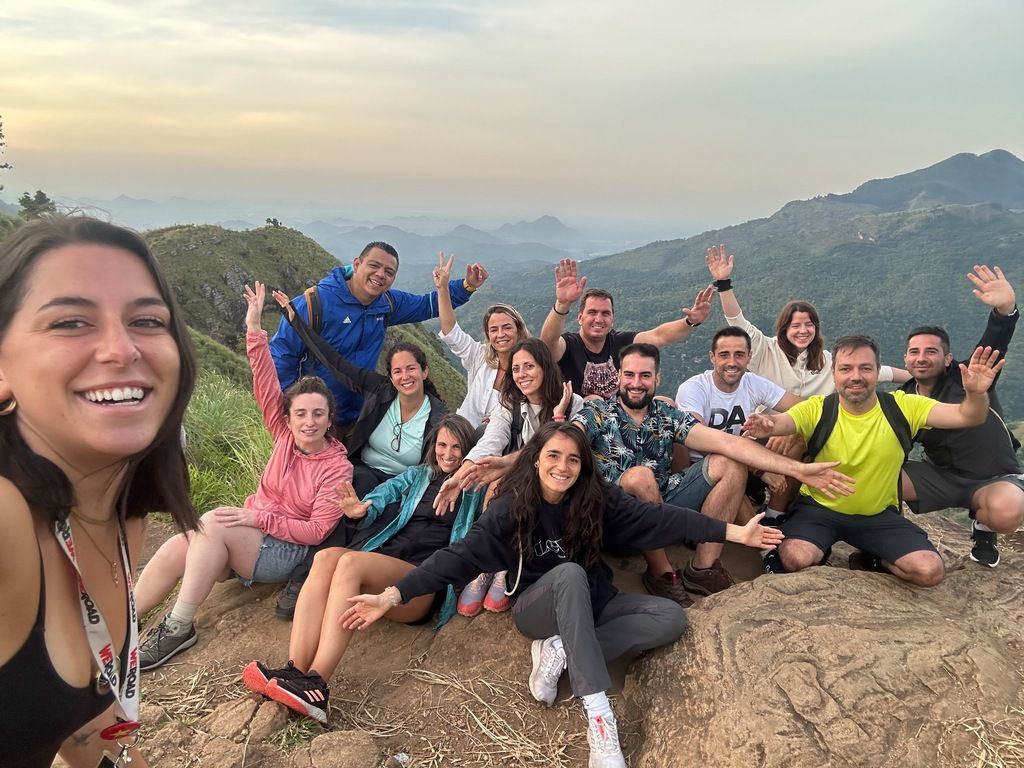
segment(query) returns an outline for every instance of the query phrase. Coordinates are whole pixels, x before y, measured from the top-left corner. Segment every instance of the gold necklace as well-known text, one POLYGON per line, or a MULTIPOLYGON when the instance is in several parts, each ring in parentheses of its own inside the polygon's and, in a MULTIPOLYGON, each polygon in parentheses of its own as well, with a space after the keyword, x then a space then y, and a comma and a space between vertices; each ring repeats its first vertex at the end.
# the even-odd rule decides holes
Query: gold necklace
POLYGON ((73 506, 70 511, 75 517, 82 521, 98 525, 106 524, 110 522, 113 517, 107 518, 96 518, 85 515, 79 508, 73 506))
POLYGON ((83 526, 79 526, 79 530, 84 533, 91 542, 96 550, 105 560, 110 566, 112 579, 114 583, 115 587, 119 587, 118 565, 118 561, 115 553, 115 559, 111 560, 103 551, 89 532, 87 528, 83 526))

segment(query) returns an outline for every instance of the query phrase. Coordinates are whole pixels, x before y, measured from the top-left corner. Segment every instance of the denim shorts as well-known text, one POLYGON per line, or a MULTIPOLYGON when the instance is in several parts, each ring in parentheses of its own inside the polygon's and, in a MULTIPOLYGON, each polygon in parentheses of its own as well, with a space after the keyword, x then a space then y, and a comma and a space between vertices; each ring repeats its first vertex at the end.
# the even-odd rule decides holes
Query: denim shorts
POLYGON ((709 457, 705 456, 698 462, 693 464, 683 472, 679 473, 680 482, 674 489, 667 491, 663 498, 663 503, 681 507, 687 508, 700 512, 704 501, 714 486, 708 474, 708 467, 709 457))
POLYGON ((247 579, 234 572, 233 576, 246 586, 250 586, 254 583, 281 583, 287 581, 293 569, 304 560, 309 547, 305 545, 282 540, 265 533, 254 565, 252 578, 247 579))

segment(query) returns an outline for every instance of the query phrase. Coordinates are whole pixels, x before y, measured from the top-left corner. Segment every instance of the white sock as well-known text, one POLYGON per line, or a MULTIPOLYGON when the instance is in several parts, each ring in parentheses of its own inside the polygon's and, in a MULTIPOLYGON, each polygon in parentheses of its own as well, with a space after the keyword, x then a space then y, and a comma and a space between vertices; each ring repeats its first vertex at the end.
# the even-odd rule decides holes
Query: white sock
POLYGON ((776 519, 784 515, 784 511, 780 511, 770 508, 766 508, 764 520, 767 521, 776 519))
POLYGON ((974 522, 974 528, 981 531, 986 532, 994 532, 994 530, 976 520, 974 522))
POLYGON ((597 717, 603 717, 607 719, 614 717, 611 709, 610 702, 605 692, 601 691, 593 694, 586 695, 582 697, 583 703, 589 719, 593 719, 597 717))
POLYGON ((200 604, 189 603, 178 599, 175 603, 169 615, 170 620, 178 623, 184 630, 192 625, 196 613, 200 604))

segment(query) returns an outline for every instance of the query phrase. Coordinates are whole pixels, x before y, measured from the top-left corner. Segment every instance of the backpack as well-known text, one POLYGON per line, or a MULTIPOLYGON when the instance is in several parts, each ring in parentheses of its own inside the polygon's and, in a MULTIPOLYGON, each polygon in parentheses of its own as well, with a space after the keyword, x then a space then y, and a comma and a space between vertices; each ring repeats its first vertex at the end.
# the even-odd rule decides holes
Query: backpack
MULTIPOLYGON (((323 325, 323 315, 322 308, 317 284, 306 289, 303 294, 306 303, 307 313, 307 324, 312 331, 318 334, 321 332, 323 325)), ((384 322, 386 326, 390 324, 390 319, 391 315, 394 310, 394 303, 389 291, 385 292, 384 296, 388 304, 389 309, 385 316, 384 322)))
MULTIPOLYGON (((807 449, 804 456, 805 461, 813 461, 822 449, 833 431, 838 418, 839 403, 837 394, 834 392, 823 399, 821 416, 807 443, 807 449)), ((896 436, 904 453, 904 458, 901 467, 906 463, 913 444, 913 440, 909 423, 897 404, 894 396, 888 392, 876 391, 877 397, 883 413, 886 419, 896 436)), ((897 478, 898 496, 901 506, 903 501, 901 479, 897 478)))

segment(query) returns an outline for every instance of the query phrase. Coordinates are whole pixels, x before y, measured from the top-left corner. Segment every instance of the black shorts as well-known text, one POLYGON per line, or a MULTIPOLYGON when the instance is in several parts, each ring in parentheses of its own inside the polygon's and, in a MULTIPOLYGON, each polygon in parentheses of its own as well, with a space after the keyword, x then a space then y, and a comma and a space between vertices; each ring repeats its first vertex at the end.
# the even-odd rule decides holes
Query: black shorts
POLYGON ((794 503, 789 514, 780 526, 786 538, 809 541, 824 552, 828 551, 836 541, 843 541, 865 552, 876 555, 886 562, 893 563, 906 554, 918 551, 936 551, 923 530, 890 507, 875 515, 854 515, 835 512, 820 505, 808 496, 800 495, 794 503))
POLYGON ((906 464, 903 468, 914 485, 918 500, 906 502, 914 513, 924 513, 951 507, 959 507, 969 509, 973 518, 974 514, 972 507, 974 494, 983 487, 998 482, 1008 482, 1024 491, 1024 475, 1018 474, 999 475, 984 479, 969 478, 939 467, 929 462, 913 461, 906 464))

